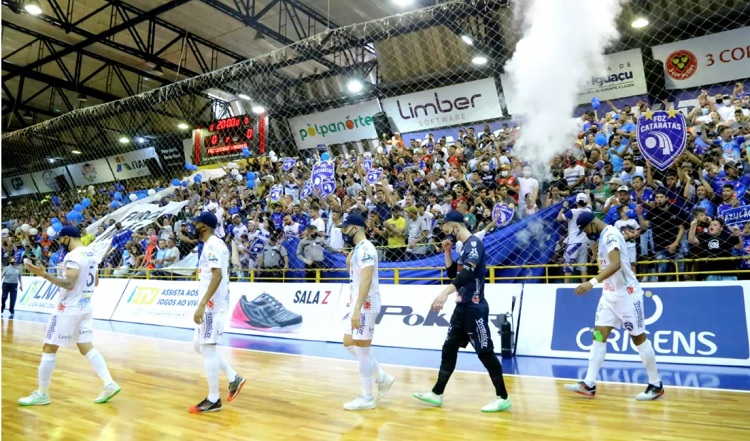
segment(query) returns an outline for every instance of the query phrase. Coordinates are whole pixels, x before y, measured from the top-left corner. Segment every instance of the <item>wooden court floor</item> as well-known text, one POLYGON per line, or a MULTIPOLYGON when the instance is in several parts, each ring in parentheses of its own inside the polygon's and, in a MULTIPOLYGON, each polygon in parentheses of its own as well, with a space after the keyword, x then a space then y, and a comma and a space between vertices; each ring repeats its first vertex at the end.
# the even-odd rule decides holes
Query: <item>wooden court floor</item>
POLYGON ((436 375, 436 370, 390 366, 385 368, 396 377, 396 384, 375 411, 345 412, 340 405, 357 395, 359 383, 355 362, 221 348, 221 352, 249 382, 234 403, 226 403, 226 380, 222 377, 221 384, 224 407, 220 412, 201 415, 188 414, 185 409, 206 397, 202 360, 191 344, 96 330, 94 343, 107 360, 112 374, 124 390, 108 404, 97 405, 92 402, 102 386, 86 359, 73 348, 60 349, 50 391, 52 405, 22 409, 16 401, 35 389, 44 324, 5 321, 2 339, 2 440, 109 440, 140 441, 163 440, 326 440, 429 440, 433 441, 480 440, 750 440, 750 394, 710 390, 670 388, 662 401, 639 403, 633 399, 642 386, 601 383, 595 401, 569 395, 561 389, 562 380, 526 377, 507 377, 514 406, 508 413, 483 414, 478 410, 491 398, 493 390, 486 374, 456 372, 447 389, 443 408, 430 408, 411 398, 411 392, 429 390, 436 375))

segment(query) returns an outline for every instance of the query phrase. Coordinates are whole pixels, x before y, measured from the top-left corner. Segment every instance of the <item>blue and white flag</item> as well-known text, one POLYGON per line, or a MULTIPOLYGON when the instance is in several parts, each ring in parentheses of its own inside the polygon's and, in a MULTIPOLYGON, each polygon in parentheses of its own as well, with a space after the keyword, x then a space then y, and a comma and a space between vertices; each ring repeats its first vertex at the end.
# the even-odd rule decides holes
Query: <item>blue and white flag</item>
POLYGON ((685 116, 681 112, 674 110, 667 111, 647 112, 639 117, 637 125, 637 140, 640 151, 646 159, 658 169, 664 171, 675 162, 683 152, 686 146, 687 135, 687 125, 685 116))
POLYGON ((334 193, 336 188, 336 182, 335 178, 324 178, 321 184, 320 190, 321 196, 326 197, 334 193))
POLYGON ((363 167, 365 171, 369 172, 372 168, 372 158, 365 158, 363 161, 363 167))
POLYGON ((376 183, 380 178, 383 172, 382 168, 377 168, 379 169, 370 169, 367 174, 366 178, 368 183, 372 185, 376 183))
POLYGON ((295 159, 297 158, 285 158, 283 162, 283 170, 286 172, 290 171, 295 165, 297 160, 295 159))
POLYGON ((510 224, 513 219, 514 213, 514 209, 508 205, 503 203, 499 203, 494 206, 492 213, 493 219, 497 219, 496 223, 498 227, 506 226, 506 225, 510 224))
POLYGON ((321 191, 323 190, 322 186, 324 180, 335 180, 334 171, 334 163, 330 160, 325 161, 321 161, 317 163, 313 166, 312 174, 312 178, 314 189, 321 191))
POLYGON ((313 194, 314 188, 313 186, 312 179, 308 179, 305 183, 301 191, 300 195, 300 199, 304 199, 311 196, 313 194))
POLYGON ((261 254, 264 248, 265 244, 263 240, 257 237, 255 237, 250 244, 249 253, 253 258, 261 254))
POLYGON ((283 185, 279 184, 273 186, 270 190, 270 198, 272 202, 277 202, 280 200, 283 193, 283 185))

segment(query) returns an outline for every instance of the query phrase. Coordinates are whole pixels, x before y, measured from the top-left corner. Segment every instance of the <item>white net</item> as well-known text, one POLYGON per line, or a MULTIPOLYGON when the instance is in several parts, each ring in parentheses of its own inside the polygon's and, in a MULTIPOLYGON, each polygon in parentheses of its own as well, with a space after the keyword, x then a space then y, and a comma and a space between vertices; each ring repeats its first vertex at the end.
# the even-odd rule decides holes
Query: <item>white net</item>
POLYGON ((382 279, 408 283, 435 283, 445 276, 439 219, 452 209, 461 210, 470 229, 482 236, 493 269, 489 280, 545 280, 580 273, 593 258, 589 240, 575 234, 575 204, 593 209, 606 222, 624 230, 643 278, 700 268, 713 274, 746 266, 745 260, 671 264, 673 260, 743 254, 744 237, 734 230, 709 227, 711 217, 744 230, 742 207, 750 174, 744 135, 748 132, 750 52, 749 2, 736 0, 597 2, 580 0, 559 5, 536 1, 513 3, 525 15, 502 1, 455 1, 393 17, 326 31, 258 58, 114 102, 87 107, 2 136, 3 189, 4 261, 29 257, 53 267, 62 257, 47 235, 66 222, 85 227, 101 253, 107 276, 186 277, 195 265, 199 245, 187 217, 206 209, 215 211, 223 221, 218 231, 231 249, 234 277, 275 277, 293 281, 346 278, 343 239, 335 224, 352 212, 368 218, 368 234, 380 250, 382 279), (635 130, 640 116, 673 109, 686 115, 686 149, 662 167, 640 149, 635 130), (333 168, 315 166, 327 156, 333 168), (115 221, 133 236, 119 234, 115 221), (706 245, 720 239, 719 251, 706 245), (643 263, 664 258, 663 264, 643 263))

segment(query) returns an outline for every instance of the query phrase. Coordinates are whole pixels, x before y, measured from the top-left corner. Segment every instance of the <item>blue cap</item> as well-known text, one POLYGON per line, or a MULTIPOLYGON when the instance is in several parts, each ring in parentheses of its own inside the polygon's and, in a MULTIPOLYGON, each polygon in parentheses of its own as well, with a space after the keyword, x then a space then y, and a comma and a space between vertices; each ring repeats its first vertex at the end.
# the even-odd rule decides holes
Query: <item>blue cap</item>
POLYGON ((80 230, 76 227, 71 225, 66 225, 68 226, 65 226, 58 232, 57 237, 58 239, 64 237, 80 238, 81 234, 80 230))
POLYGON ((577 218, 576 223, 579 228, 579 229, 583 229, 588 225, 595 219, 595 215, 592 212, 588 211, 584 211, 579 214, 577 218))
POLYGON ((342 229, 347 226, 351 226, 366 227, 365 221, 363 217, 359 215, 355 214, 349 214, 344 221, 340 224, 335 227, 337 228, 342 229))
POLYGON ((203 212, 197 216, 190 219, 193 222, 199 222, 204 224, 210 228, 214 229, 218 226, 218 222, 217 218, 214 213, 208 212, 203 212))
POLYGON ((464 223, 464 215, 456 210, 452 210, 445 215, 441 222, 442 223, 453 222, 460 223, 464 223))

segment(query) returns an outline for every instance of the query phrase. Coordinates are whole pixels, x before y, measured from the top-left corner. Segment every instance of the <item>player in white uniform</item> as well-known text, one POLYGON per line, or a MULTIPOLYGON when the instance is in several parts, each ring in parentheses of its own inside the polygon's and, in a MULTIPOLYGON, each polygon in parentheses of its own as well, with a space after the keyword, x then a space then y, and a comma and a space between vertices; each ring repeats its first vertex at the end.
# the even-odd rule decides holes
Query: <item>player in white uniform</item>
POLYGON ((229 303, 229 279, 228 268, 230 255, 226 244, 213 233, 218 225, 217 216, 210 212, 205 212, 191 219, 195 224, 199 239, 204 243, 198 264, 199 272, 199 292, 203 295, 193 316, 196 324, 193 343, 195 350, 202 355, 209 388, 209 393, 206 399, 189 409, 190 413, 198 413, 218 411, 222 406, 219 391, 219 370, 223 371, 229 381, 229 390, 228 401, 231 402, 240 392, 247 380, 236 373, 216 351, 216 347, 223 333, 226 313, 229 303))
POLYGON ((341 229, 344 243, 355 248, 347 256, 347 265, 350 275, 350 298, 347 306, 349 310, 343 319, 344 334, 343 341, 344 347, 358 359, 362 390, 361 395, 342 406, 347 410, 360 410, 376 408, 376 399, 373 395, 373 375, 378 386, 378 400, 384 396, 394 382, 394 378, 383 371, 371 353, 371 347, 375 326, 375 322, 381 307, 378 276, 378 256, 376 248, 365 236, 366 225, 364 219, 356 214, 350 214, 343 223, 335 227, 341 229))
POLYGON ((596 312, 594 337, 589 360, 589 366, 585 379, 575 384, 565 384, 564 389, 592 398, 596 395, 596 378, 606 355, 606 342, 611 331, 615 328, 625 328, 630 334, 648 374, 649 382, 645 391, 637 395, 636 399, 640 401, 654 400, 664 395, 664 389, 657 370, 654 350, 647 336, 645 327, 643 291, 631 268, 627 244, 621 232, 613 226, 609 226, 589 212, 585 212, 578 215, 577 226, 593 241, 598 241, 598 260, 601 272, 589 281, 581 284, 576 289, 576 294, 582 295, 603 282, 602 293, 596 312))
POLYGON ((48 323, 38 375, 39 387, 30 396, 17 400, 21 406, 50 405, 49 388, 56 361, 56 354, 59 346, 76 344, 81 354, 87 358, 104 384, 103 390, 95 400, 97 404, 105 403, 121 391, 120 387, 113 380, 102 355, 92 345, 93 325, 91 298, 98 283, 98 263, 92 250, 81 243, 81 234, 77 227, 65 226, 60 231, 56 240, 59 246, 67 248, 68 252, 63 261, 61 278, 47 272, 45 268, 26 263, 26 269, 36 276, 40 277, 61 288, 59 292, 59 302, 56 310, 51 315, 48 323))

